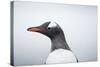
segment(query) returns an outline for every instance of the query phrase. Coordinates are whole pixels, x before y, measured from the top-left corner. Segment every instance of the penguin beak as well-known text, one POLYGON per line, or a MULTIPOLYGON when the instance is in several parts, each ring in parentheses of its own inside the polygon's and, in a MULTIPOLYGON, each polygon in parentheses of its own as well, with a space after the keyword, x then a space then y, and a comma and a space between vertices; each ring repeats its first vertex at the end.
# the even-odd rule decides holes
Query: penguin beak
POLYGON ((39 28, 41 27, 31 27, 27 29, 27 31, 34 32, 39 32, 43 31, 39 28))

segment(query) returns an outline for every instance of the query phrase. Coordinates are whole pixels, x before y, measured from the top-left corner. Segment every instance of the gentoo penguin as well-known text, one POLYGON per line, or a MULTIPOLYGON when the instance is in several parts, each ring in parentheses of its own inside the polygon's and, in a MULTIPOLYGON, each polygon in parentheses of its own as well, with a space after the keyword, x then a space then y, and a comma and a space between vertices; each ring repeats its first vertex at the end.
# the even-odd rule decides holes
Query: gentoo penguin
POLYGON ((37 32, 45 35, 51 39, 51 50, 50 54, 49 54, 47 59, 45 63, 48 64, 64 63, 74 62, 78 62, 78 60, 75 55, 74 55, 72 51, 68 45, 65 39, 65 37, 63 31, 59 25, 55 22, 45 22, 45 23, 39 26, 35 27, 31 27, 27 29, 28 31, 33 32, 37 32))

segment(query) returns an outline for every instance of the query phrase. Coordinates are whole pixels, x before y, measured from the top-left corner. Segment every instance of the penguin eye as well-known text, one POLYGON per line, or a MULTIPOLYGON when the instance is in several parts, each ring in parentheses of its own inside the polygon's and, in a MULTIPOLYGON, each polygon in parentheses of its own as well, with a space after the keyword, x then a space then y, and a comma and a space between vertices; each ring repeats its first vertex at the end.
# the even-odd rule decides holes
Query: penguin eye
POLYGON ((52 28, 49 27, 46 29, 50 30, 52 28))

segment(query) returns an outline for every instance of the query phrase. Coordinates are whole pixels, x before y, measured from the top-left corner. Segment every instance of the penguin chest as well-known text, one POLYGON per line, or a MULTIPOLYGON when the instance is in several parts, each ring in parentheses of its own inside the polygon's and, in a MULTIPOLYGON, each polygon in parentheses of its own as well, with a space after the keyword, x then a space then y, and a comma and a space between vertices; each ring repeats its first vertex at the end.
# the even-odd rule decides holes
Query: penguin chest
POLYGON ((71 62, 69 63, 73 62, 77 62, 77 60, 73 53, 71 51, 63 49, 58 49, 56 50, 49 54, 49 55, 46 61, 46 64, 50 64, 63 63, 68 63, 71 62))

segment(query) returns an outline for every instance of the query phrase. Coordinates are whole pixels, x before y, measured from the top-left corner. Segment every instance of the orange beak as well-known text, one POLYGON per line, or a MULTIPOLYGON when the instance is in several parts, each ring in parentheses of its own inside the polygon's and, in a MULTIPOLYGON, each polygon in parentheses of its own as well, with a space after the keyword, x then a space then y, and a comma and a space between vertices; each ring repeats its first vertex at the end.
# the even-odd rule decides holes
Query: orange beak
POLYGON ((27 29, 27 31, 36 32, 40 32, 42 30, 38 27, 31 27, 27 29))

